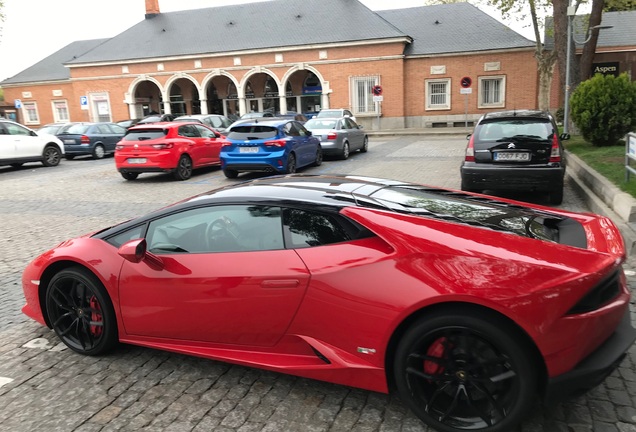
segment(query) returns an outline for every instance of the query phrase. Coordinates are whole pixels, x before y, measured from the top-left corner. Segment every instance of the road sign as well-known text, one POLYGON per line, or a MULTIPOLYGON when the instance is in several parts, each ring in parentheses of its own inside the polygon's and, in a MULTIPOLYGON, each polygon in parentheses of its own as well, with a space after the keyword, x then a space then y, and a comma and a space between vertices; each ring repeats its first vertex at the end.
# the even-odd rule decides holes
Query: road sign
POLYGON ((88 100, 87 96, 80 96, 80 105, 82 110, 88 110, 88 100))
POLYGON ((379 96, 373 96, 373 102, 382 102, 383 100, 383 96, 381 95, 379 96))
POLYGON ((382 87, 379 85, 375 85, 372 89, 372 91, 373 95, 377 96, 381 96, 382 94, 382 87))
POLYGON ((460 90, 460 94, 472 94, 472 88, 461 88, 460 90))
POLYGON ((469 77, 464 77, 460 79, 460 84, 462 88, 470 88, 472 84, 472 79, 469 77))
POLYGON ((14 107, 17 109, 21 109, 22 107, 22 103, 20 99, 15 99, 14 102, 14 107))

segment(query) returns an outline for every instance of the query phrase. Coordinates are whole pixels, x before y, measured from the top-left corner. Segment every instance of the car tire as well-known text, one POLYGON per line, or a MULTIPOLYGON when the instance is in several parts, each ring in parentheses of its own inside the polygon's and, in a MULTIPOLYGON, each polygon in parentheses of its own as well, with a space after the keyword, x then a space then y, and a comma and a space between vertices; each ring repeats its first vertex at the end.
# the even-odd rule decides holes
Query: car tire
POLYGON ((129 181, 138 179, 139 173, 137 173, 122 171, 121 173, 120 171, 121 176, 126 180, 130 180, 129 181))
POLYGON ((49 167, 56 166, 60 163, 61 157, 61 153, 58 147, 54 145, 47 145, 43 152, 43 157, 42 162, 44 166, 49 167))
POLYGON ((558 205, 562 204, 563 198, 563 188, 561 187, 560 189, 550 192, 548 196, 548 200, 551 205, 558 205))
POLYGON ((65 159, 69 160, 73 160, 75 157, 75 155, 65 155, 65 159))
POLYGON ((14 168, 19 168, 24 164, 22 163, 11 163, 10 166, 14 168))
POLYGON ((315 160, 313 164, 314 166, 318 166, 322 165, 323 159, 323 154, 322 149, 320 146, 317 150, 315 160))
POLYGON ((517 332, 509 330, 510 324, 485 314, 472 314, 468 311, 459 310, 454 313, 447 310, 427 314, 410 326, 399 342, 395 353, 394 372, 395 382, 401 399, 422 421, 436 430, 447 432, 456 432, 466 430, 478 430, 484 432, 507 432, 513 429, 528 413, 536 396, 537 374, 532 351, 517 332))
POLYGON ((107 292, 103 285, 95 275, 83 267, 71 267, 60 271, 54 275, 48 284, 45 295, 46 311, 49 322, 62 342, 72 350, 78 353, 86 355, 97 355, 105 353, 112 349, 118 342, 118 333, 115 312, 107 292))
POLYGON ((179 159, 177 166, 173 173, 174 178, 181 181, 189 179, 191 177, 193 168, 191 158, 187 155, 183 154, 179 159))
POLYGON ((287 163, 285 169, 285 174, 292 174, 296 172, 296 158, 294 154, 290 152, 287 159, 287 163))
POLYGON ((343 148, 340 154, 340 159, 345 160, 349 158, 350 152, 350 147, 348 142, 346 140, 343 144, 343 148))
POLYGON ((92 152, 92 158, 95 159, 101 159, 105 157, 105 149, 103 145, 99 144, 97 144, 94 148, 92 152))
POLYGON ((368 152, 368 138, 366 135, 364 138, 363 145, 360 150, 361 153, 365 153, 368 152))
POLYGON ((239 174, 237 170, 229 169, 224 169, 223 172, 226 178, 230 179, 234 179, 238 177, 238 173, 239 174))

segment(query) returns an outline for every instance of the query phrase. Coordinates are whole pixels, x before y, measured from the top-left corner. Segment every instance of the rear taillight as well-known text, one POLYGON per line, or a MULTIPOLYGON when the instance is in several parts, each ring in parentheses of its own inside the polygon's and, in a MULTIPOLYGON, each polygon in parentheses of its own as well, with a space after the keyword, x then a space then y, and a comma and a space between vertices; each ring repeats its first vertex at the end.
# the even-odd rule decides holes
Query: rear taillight
POLYGON ((80 139, 82 145, 83 144, 90 144, 90 138, 88 136, 84 135, 82 135, 80 139))
POLYGON ((327 139, 330 140, 335 140, 337 138, 337 134, 335 133, 330 133, 327 135, 327 139))
POLYGON ((473 162, 475 161, 474 152, 474 135, 471 135, 470 139, 465 152, 465 161, 468 162, 473 162))
POLYGON ((162 150, 165 149, 169 149, 173 148, 173 143, 163 143, 161 144, 153 144, 152 147, 156 149, 162 150))
POLYGON ((284 140, 272 140, 270 141, 266 141, 264 144, 267 146, 280 147, 286 147, 287 142, 284 140))
POLYGON ((561 162, 561 156, 559 144, 557 134, 556 136, 556 132, 553 136, 551 151, 549 162, 553 162, 556 163, 561 162))
POLYGON ((116 151, 121 150, 125 147, 122 145, 116 145, 115 149, 116 151))
POLYGON ((221 147, 228 147, 232 145, 232 143, 227 141, 222 141, 221 143, 221 147))

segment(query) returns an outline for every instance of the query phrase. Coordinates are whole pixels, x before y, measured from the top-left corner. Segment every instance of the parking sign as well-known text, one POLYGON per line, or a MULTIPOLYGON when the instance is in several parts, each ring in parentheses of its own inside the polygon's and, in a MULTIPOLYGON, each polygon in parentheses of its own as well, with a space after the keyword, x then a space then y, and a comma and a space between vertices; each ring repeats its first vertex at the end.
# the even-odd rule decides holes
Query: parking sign
POLYGON ((20 99, 15 99, 14 102, 14 107, 17 109, 21 109, 22 107, 22 103, 20 99))
POLYGON ((88 100, 87 96, 80 96, 80 105, 82 110, 88 110, 88 100))

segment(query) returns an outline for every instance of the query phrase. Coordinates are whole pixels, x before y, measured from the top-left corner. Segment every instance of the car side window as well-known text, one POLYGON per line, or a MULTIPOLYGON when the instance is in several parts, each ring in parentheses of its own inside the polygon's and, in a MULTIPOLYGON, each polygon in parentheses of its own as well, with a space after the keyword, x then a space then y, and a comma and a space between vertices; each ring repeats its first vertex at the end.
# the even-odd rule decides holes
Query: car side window
POLYGON ((285 234, 285 238, 288 248, 302 248, 319 246, 348 241, 351 239, 348 233, 338 222, 334 216, 304 210, 287 208, 283 211, 283 227, 285 234))
POLYGON ((110 134, 112 133, 108 125, 102 124, 100 125, 96 125, 96 127, 97 131, 101 134, 110 134))
POLYGON ((144 230, 146 225, 144 224, 125 230, 125 231, 108 238, 106 241, 117 248, 118 248, 125 243, 131 240, 142 238, 144 230))
POLYGON ((291 136, 298 136, 300 135, 298 129, 294 126, 293 122, 289 122, 284 125, 284 131, 286 135, 291 136))
POLYGON ((126 133, 126 129, 116 124, 108 124, 110 125, 106 125, 110 130, 111 132, 109 133, 120 134, 124 134, 126 133))
POLYGON ((192 125, 184 125, 179 127, 178 134, 179 136, 188 137, 200 137, 199 133, 196 128, 192 125))
POLYGON ((270 206, 225 205, 206 207, 188 210, 152 221, 149 225, 148 232, 146 237, 149 251, 156 254, 233 252, 244 251, 274 250, 284 248, 280 208, 270 206))
POLYGON ((310 135, 305 127, 301 124, 297 122, 294 122, 294 126, 293 127, 298 131, 298 135, 301 136, 308 136, 310 135))
POLYGON ((203 126, 196 125, 195 127, 197 130, 200 136, 206 138, 214 138, 216 137, 215 133, 211 130, 203 126))
POLYGON ((9 123, 6 126, 7 130, 10 135, 23 135, 27 136, 31 135, 30 130, 27 129, 18 125, 17 125, 9 123))

